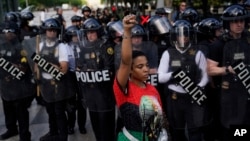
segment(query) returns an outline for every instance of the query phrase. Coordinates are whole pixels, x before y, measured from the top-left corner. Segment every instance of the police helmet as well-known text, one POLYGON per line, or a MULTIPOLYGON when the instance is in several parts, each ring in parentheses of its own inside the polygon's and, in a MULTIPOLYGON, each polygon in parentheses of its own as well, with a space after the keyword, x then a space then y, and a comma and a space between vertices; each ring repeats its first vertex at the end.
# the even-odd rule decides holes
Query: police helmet
POLYGON ((16 14, 13 12, 9 12, 5 14, 5 21, 7 21, 18 22, 18 18, 16 14))
POLYGON ((102 26, 101 25, 96 19, 92 18, 87 18, 89 19, 85 20, 82 27, 85 34, 86 36, 87 34, 87 32, 90 31, 96 31, 99 37, 103 35, 102 34, 105 32, 102 30, 102 26))
POLYGON ((146 34, 146 32, 143 26, 139 24, 136 24, 131 30, 132 34, 132 38, 134 36, 145 36, 146 34))
POLYGON ((244 19, 248 17, 248 13, 246 9, 243 6, 239 5, 232 5, 230 6, 224 10, 222 15, 221 17, 223 21, 231 21, 235 20, 244 19))
POLYGON ((246 0, 244 4, 245 7, 250 8, 250 0, 246 0))
POLYGON ((21 19, 27 21, 33 20, 34 16, 32 12, 22 12, 21 15, 21 19))
POLYGON ((185 20, 178 20, 176 21, 175 21, 171 30, 170 39, 171 44, 177 48, 177 50, 181 50, 183 51, 187 49, 190 45, 193 39, 194 34, 194 30, 193 27, 189 21, 185 20), (188 40, 186 39, 187 37, 188 39, 188 40))
POLYGON ((51 18, 49 19, 48 19, 45 21, 43 23, 41 27, 41 28, 45 30, 52 29, 58 29, 59 30, 61 26, 60 27, 60 23, 56 20, 57 19, 51 18))
POLYGON ((198 24, 198 32, 211 37, 211 36, 214 37, 215 35, 215 31, 218 29, 222 28, 222 23, 218 20, 214 18, 207 18, 205 19, 204 19, 200 22, 198 24))
POLYGON ((2 25, 1 29, 2 29, 1 33, 13 33, 18 34, 20 31, 17 23, 12 21, 5 21, 2 25))
POLYGON ((80 29, 76 26, 72 25, 73 26, 69 26, 66 30, 65 34, 68 35, 74 36, 77 35, 77 34, 79 30, 80 29))
POLYGON ((165 17, 163 17, 156 15, 154 16, 153 16, 149 19, 148 24, 149 33, 153 35, 160 35, 167 34, 169 33, 171 28, 171 24, 167 18, 165 17))
POLYGON ((83 30, 87 31, 96 30, 100 29, 101 28, 101 24, 95 19, 94 18, 90 18, 86 20, 85 20, 83 24, 83 30))
POLYGON ((121 21, 112 21, 114 22, 109 22, 107 25, 107 29, 108 33, 112 38, 121 37, 124 32, 123 27, 123 25, 121 21), (116 34, 117 33, 119 34, 116 34))
POLYGON ((87 6, 83 6, 82 8, 82 12, 83 14, 86 10, 86 12, 90 12, 91 14, 91 10, 90 7, 87 6))
POLYGON ((199 14, 198 13, 194 8, 190 7, 188 8, 186 8, 183 12, 182 14, 181 12, 180 19, 189 21, 192 25, 193 24, 197 22, 198 22, 199 18, 199 14))
POLYGON ((162 8, 157 8, 155 12, 156 15, 166 15, 171 13, 172 11, 172 9, 165 7, 160 7, 162 8))
POLYGON ((71 17, 71 21, 74 22, 80 22, 82 19, 82 17, 75 15, 71 17))

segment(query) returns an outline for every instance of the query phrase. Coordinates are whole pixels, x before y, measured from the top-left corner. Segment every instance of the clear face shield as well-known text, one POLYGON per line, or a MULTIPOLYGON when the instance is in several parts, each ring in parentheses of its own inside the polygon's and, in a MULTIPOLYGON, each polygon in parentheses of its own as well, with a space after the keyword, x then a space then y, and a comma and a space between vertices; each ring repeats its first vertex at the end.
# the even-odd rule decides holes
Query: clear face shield
POLYGON ((115 32, 116 30, 117 35, 116 33, 116 37, 118 34, 118 36, 122 36, 124 32, 122 22, 120 21, 115 22, 114 24, 110 25, 110 29, 111 27, 115 32))
POLYGON ((159 34, 165 34, 170 32, 171 26, 170 22, 169 21, 166 17, 161 17, 163 18, 156 19, 154 22, 155 26, 157 29, 159 34))
POLYGON ((171 35, 171 41, 173 44, 177 49, 177 50, 182 51, 183 51, 187 50, 190 46, 191 43, 190 40, 192 36, 190 33, 192 33, 188 27, 186 27, 182 26, 184 27, 179 27, 175 28, 173 33, 171 35))

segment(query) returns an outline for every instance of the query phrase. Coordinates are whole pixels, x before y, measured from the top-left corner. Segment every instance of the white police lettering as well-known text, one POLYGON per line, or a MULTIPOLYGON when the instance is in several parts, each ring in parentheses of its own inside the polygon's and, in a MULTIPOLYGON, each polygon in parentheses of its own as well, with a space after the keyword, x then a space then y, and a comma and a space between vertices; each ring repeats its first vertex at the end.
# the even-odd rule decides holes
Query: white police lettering
POLYGON ((183 87, 185 90, 192 98, 198 105, 202 105, 202 104, 205 100, 206 99, 207 99, 206 95, 204 94, 203 93, 195 84, 191 79, 189 76, 187 76, 185 72, 181 70, 180 71, 174 74, 173 77, 178 81, 179 85, 183 87))
POLYGON ((87 71, 83 72, 82 70, 82 72, 76 71, 76 75, 77 81, 85 82, 90 83, 100 82, 109 81, 111 80, 109 70, 102 70, 98 71, 87 71))
POLYGON ((46 72, 52 75, 56 80, 60 81, 60 80, 64 74, 58 69, 54 66, 52 65, 43 58, 35 53, 34 53, 31 58, 32 58, 33 61, 38 64, 38 66, 44 70, 46 72))
POLYGON ((155 86, 157 86, 158 82, 158 74, 150 74, 148 77, 148 78, 147 82, 152 85, 155 86))
POLYGON ((25 73, 18 68, 14 66, 9 62, 3 58, 0 58, 0 68, 1 66, 3 70, 7 71, 10 75, 19 80, 21 80, 25 73))
POLYGON ((234 70, 236 73, 238 77, 241 81, 243 85, 244 85, 250 95, 250 79, 249 70, 247 69, 245 64, 241 61, 242 62, 237 63, 232 65, 234 70))

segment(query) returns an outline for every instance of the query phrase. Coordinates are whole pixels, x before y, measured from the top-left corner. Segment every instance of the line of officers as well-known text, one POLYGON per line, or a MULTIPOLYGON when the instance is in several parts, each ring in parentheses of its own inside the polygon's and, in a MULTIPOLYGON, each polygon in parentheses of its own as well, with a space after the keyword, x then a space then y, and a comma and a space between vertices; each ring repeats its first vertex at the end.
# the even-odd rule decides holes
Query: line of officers
MULTIPOLYGON (((16 67, 25 74, 23 80, 17 80, 12 73, 8 71, 7 66, 1 66, 0 73, 1 87, 1 98, 2 98, 7 131, 1 135, 0 139, 6 139, 19 133, 20 141, 31 141, 31 135, 29 128, 29 116, 28 109, 33 99, 38 95, 42 98, 48 114, 49 130, 45 135, 41 136, 40 141, 48 141, 52 140, 67 141, 68 134, 73 134, 76 120, 76 114, 80 133, 85 134, 86 109, 88 109, 92 127, 97 141, 113 141, 122 127, 122 116, 116 122, 116 114, 115 101, 112 87, 115 74, 120 62, 120 51, 123 31, 122 22, 118 21, 109 22, 105 28, 93 16, 83 20, 76 16, 72 17, 72 24, 63 31, 62 24, 55 18, 47 19, 39 28, 29 26, 27 22, 35 18, 31 12, 20 13, 21 23, 17 24, 17 17, 14 12, 10 12, 5 15, 5 22, 1 24, 0 45, 0 57, 10 62, 10 67, 16 67), (41 68, 37 68, 31 57, 35 52, 65 74, 59 82, 50 73, 41 68), (36 89, 40 89, 40 93, 36 94, 36 89)), ((199 21, 199 15, 196 10, 190 7, 184 11, 181 17, 172 24, 163 13, 158 13, 150 18, 146 27, 136 24, 132 30, 132 43, 134 49, 143 51, 147 56, 151 74, 158 74, 158 82, 156 86, 161 95, 166 116, 169 123, 169 133, 171 141, 211 141, 218 140, 229 141, 231 125, 250 125, 250 109, 249 92, 233 69, 232 65, 239 61, 243 61, 249 73, 250 36, 247 27, 249 15, 247 9, 248 0, 244 5, 232 5, 224 10, 221 20, 214 18, 206 18, 199 21), (173 77, 173 73, 181 68, 208 97, 202 106, 197 105, 187 92, 173 77)))

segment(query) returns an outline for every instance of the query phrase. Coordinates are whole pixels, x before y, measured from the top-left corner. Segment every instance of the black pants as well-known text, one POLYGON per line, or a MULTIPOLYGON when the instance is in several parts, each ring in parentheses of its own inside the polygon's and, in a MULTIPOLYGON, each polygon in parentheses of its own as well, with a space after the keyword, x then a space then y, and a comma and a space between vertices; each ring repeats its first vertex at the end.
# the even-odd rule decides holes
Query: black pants
POLYGON ((16 132, 17 130, 17 123, 18 121, 19 129, 19 136, 21 141, 30 141, 31 139, 31 134, 29 130, 29 115, 28 108, 30 105, 30 104, 34 97, 26 97, 28 98, 24 98, 13 101, 6 101, 3 99, 2 98, 3 103, 3 107, 5 118, 5 122, 7 130, 11 132, 16 132))
POLYGON ((96 139, 96 141, 114 141, 115 139, 115 107, 112 111, 102 112, 97 112, 89 111, 90 118, 92 126, 96 139))
POLYGON ((66 107, 67 101, 65 100, 56 102, 49 103, 45 103, 45 104, 49 119, 49 129, 51 133, 55 134, 59 134, 59 140, 62 141, 67 141, 68 134, 67 131, 67 122, 66 111, 66 107))
POLYGON ((67 108, 68 123, 68 127, 70 128, 74 128, 75 126, 76 119, 77 119, 77 123, 80 131, 84 129, 85 128, 87 113, 85 108, 83 107, 81 99, 76 99, 78 98, 75 97, 71 98, 68 102, 68 106, 66 106, 70 108, 67 108))

